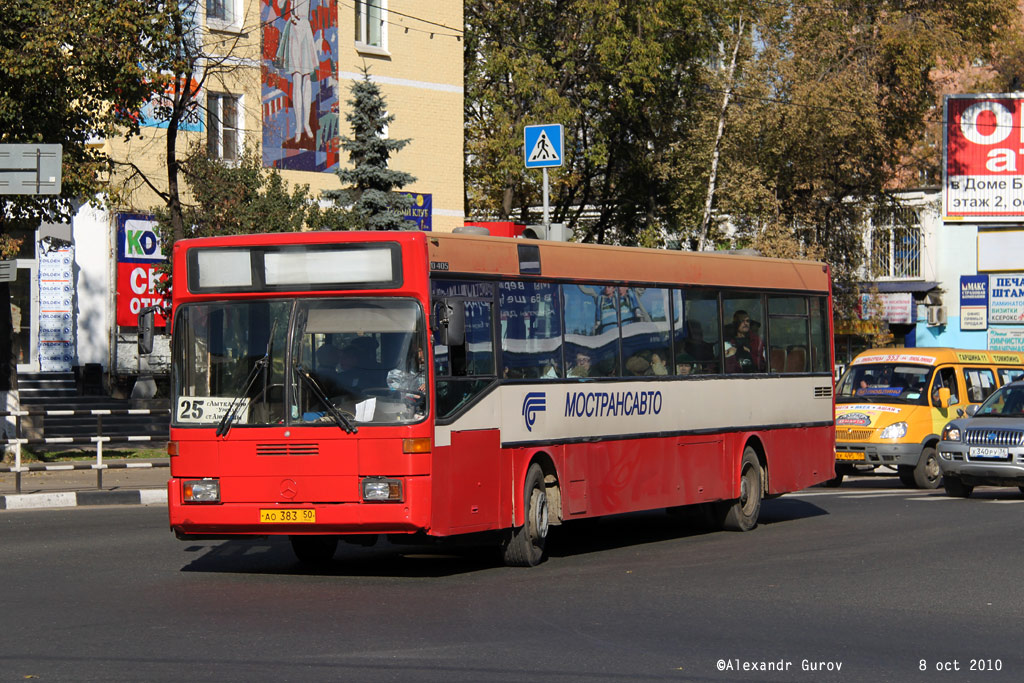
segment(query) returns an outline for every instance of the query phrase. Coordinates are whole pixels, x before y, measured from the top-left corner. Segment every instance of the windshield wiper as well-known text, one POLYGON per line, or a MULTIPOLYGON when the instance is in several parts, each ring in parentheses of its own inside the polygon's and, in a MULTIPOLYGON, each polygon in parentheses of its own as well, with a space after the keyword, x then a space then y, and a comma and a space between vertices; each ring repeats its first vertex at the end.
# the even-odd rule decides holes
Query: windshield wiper
POLYGON ((306 385, 317 399, 327 408, 327 412, 340 428, 347 433, 353 434, 358 432, 358 428, 342 413, 334 406, 314 378, 299 365, 296 362, 293 367, 298 376, 306 385))
POLYGON ((241 408, 243 401, 249 392, 261 370, 265 371, 269 364, 269 351, 263 357, 257 360, 245 381, 245 386, 243 390, 240 394, 235 396, 225 412, 219 423, 215 433, 218 437, 227 435, 241 408))

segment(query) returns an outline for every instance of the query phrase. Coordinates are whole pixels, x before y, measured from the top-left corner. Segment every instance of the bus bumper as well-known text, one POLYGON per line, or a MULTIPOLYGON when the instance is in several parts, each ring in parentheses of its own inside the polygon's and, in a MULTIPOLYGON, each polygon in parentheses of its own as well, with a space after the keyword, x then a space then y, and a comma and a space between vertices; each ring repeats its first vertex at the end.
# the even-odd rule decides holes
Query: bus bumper
POLYGON ((170 528, 179 538, 283 535, 300 534, 331 535, 391 533, 396 534, 411 534, 428 530, 430 517, 430 477, 404 477, 405 496, 401 502, 279 503, 275 502, 183 503, 181 479, 173 477, 168 483, 168 504, 170 528), (296 511, 296 514, 276 515, 288 521, 263 522, 261 511, 296 511), (311 523, 302 520, 309 518, 309 510, 315 514, 315 522, 311 523))
POLYGON ((846 442, 836 442, 836 464, 881 466, 882 465, 897 466, 901 465, 916 466, 920 458, 922 450, 921 444, 846 442))

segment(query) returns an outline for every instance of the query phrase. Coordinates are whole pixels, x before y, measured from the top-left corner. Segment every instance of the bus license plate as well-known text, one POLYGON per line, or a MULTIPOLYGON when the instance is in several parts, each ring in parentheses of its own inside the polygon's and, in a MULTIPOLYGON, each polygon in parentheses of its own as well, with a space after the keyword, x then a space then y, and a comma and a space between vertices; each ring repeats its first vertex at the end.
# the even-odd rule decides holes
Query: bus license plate
POLYGON ((864 459, 863 453, 851 452, 847 452, 837 451, 836 454, 836 460, 855 461, 853 460, 860 461, 864 459))
POLYGON ((974 459, 1003 460, 1008 459, 1008 451, 1006 448, 996 447, 972 446, 969 450, 969 458, 974 459))
POLYGON ((316 509, 260 509, 260 523, 316 523, 316 509))

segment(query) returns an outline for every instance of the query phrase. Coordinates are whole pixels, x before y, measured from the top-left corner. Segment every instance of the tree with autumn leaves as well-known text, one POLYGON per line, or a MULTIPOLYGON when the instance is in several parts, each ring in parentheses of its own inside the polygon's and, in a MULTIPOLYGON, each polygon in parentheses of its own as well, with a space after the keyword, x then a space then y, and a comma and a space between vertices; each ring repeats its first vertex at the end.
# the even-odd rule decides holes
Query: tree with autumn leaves
POLYGON ((466 0, 466 98, 467 214, 531 221, 531 208, 539 205, 538 177, 522 169, 522 128, 529 123, 564 123, 566 132, 565 165, 551 173, 553 221, 567 223, 580 240, 645 245, 756 247, 768 255, 808 255, 828 260, 836 277, 837 310, 851 315, 856 293, 856 273, 863 260, 862 229, 866 215, 890 209, 900 179, 917 175, 912 164, 937 164, 938 146, 922 157, 919 142, 941 116, 942 74, 982 62, 1011 71, 1021 52, 1006 48, 1020 42, 1020 11, 1015 0, 875 0, 867 4, 825 0, 732 2, 728 0, 653 0, 640 6, 621 0, 569 0, 555 4, 541 0, 466 0))

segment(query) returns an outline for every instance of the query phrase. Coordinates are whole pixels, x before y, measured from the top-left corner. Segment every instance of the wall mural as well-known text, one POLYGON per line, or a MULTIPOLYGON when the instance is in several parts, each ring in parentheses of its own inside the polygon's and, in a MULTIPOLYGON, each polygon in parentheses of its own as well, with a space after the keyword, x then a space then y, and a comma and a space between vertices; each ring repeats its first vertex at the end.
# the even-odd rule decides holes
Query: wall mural
POLYGON ((338 36, 336 0, 261 0, 261 24, 263 28, 262 63, 263 166, 286 170, 334 171, 338 165, 339 105, 338 80, 336 71, 338 36))

